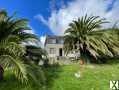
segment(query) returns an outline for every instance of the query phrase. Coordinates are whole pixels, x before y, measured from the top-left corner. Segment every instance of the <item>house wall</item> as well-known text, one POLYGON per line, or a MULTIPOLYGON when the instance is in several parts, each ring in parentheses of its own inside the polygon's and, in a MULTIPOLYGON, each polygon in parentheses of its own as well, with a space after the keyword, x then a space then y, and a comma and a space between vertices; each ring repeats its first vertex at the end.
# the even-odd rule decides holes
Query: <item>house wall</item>
POLYGON ((64 44, 46 44, 45 48, 48 53, 49 57, 55 57, 59 56, 59 49, 62 48, 62 56, 64 56, 63 45, 64 44), (55 49, 55 53, 53 54, 50 53, 50 48, 54 48, 55 49))

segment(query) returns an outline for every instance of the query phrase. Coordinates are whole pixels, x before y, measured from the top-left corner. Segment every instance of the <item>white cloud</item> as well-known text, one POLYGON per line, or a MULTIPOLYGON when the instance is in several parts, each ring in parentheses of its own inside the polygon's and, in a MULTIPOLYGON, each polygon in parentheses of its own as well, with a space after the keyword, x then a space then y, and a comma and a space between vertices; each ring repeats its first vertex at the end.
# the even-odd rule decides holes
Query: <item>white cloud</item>
POLYGON ((46 38, 46 36, 41 36, 40 39, 41 42, 43 46, 44 46, 46 38))
POLYGON ((50 28, 53 33, 57 35, 63 35, 64 31, 68 28, 69 23, 73 21, 71 20, 76 20, 77 18, 86 15, 84 14, 93 15, 97 15, 102 17, 105 18, 111 22, 110 24, 105 24, 104 27, 109 27, 113 25, 118 19, 119 21, 119 13, 118 15, 119 9, 119 0, 116 0, 115 4, 114 5, 113 9, 108 12, 107 13, 107 9, 108 5, 114 0, 75 0, 73 1, 68 3, 68 5, 62 8, 57 11, 52 11, 51 16, 47 19, 49 20, 45 20, 42 15, 37 16, 40 20, 41 21, 50 28))
POLYGON ((48 23, 44 18, 42 15, 38 15, 34 17, 39 20, 43 23, 43 24, 48 25, 48 23))
MULTIPOLYGON (((21 43, 24 45, 31 45, 41 47, 43 47, 43 45, 41 41, 39 40, 41 39, 37 40, 34 38, 35 39, 31 38, 29 38, 27 39, 23 42, 21 43)), ((30 25, 28 26, 32 29, 30 30, 24 30, 25 33, 28 33, 36 35, 35 31, 30 25)))
POLYGON ((29 28, 30 26, 31 30, 24 30, 24 32, 32 34, 35 34, 35 30, 29 25, 29 28))
POLYGON ((40 40, 32 39, 27 39, 23 42, 21 43, 24 45, 31 45, 39 47, 43 47, 43 45, 40 40))
POLYGON ((34 34, 34 30, 25 30, 26 33, 34 34))

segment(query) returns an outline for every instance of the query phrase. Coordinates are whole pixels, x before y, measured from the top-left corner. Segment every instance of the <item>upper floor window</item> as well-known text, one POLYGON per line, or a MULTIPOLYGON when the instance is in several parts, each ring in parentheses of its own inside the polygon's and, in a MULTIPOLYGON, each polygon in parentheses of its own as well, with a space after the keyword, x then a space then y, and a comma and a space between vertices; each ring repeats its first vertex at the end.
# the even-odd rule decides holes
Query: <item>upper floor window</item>
POLYGON ((61 44, 65 43, 64 42, 63 38, 62 40, 61 38, 58 43, 61 44))
POLYGON ((64 40, 62 39, 57 39, 57 44, 63 44, 64 42, 64 40))
POLYGON ((49 43, 54 44, 56 44, 56 39, 51 39, 50 38, 49 43))
POLYGON ((55 38, 57 39, 52 38, 54 39, 49 39, 48 42, 50 44, 63 44, 64 42, 65 41, 61 38, 55 38))

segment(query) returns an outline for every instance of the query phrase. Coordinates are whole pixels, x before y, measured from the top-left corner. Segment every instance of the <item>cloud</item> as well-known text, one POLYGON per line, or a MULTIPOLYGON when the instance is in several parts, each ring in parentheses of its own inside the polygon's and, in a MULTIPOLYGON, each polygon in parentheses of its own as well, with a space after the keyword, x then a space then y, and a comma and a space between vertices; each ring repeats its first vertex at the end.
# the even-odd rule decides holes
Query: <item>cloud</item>
POLYGON ((41 42, 43 46, 44 46, 46 38, 46 36, 41 36, 40 39, 41 42))
POLYGON ((43 47, 42 43, 38 40, 34 39, 27 39, 23 42, 21 43, 24 45, 30 45, 39 47, 43 47))
POLYGON ((36 15, 35 18, 36 19, 40 20, 43 24, 48 25, 48 23, 44 18, 43 16, 39 14, 40 15, 36 15))
POLYGON ((35 33, 34 30, 25 30, 26 33, 34 34, 35 33))
POLYGON ((115 0, 115 2, 114 4, 114 0, 75 0, 68 2, 68 3, 64 8, 64 6, 56 11, 52 11, 51 14, 51 15, 46 21, 43 16, 39 14, 38 16, 37 14, 37 18, 47 26, 48 26, 53 33, 57 35, 63 35, 64 31, 68 28, 69 23, 71 23, 73 19, 74 20, 75 20, 80 17, 86 15, 84 14, 92 15, 101 16, 103 18, 108 18, 106 19, 112 23, 108 24, 105 24, 104 26, 105 28, 110 27, 112 27, 116 21, 117 22, 119 19, 119 13, 118 15, 119 9, 119 0, 115 0), (113 3, 113 6, 108 12, 107 9, 107 8, 111 7, 108 5, 112 5, 111 3, 113 3))
MULTIPOLYGON (((29 38, 25 40, 21 43, 24 45, 31 45, 39 47, 43 47, 43 45, 41 41, 39 40, 41 39, 37 40, 34 38, 29 38)), ((24 30, 25 33, 35 34, 36 35, 35 31, 30 25, 28 26, 32 29, 30 30, 24 30)))
POLYGON ((31 30, 24 30, 24 32, 32 34, 35 34, 35 30, 29 25, 29 28, 30 26, 31 30))

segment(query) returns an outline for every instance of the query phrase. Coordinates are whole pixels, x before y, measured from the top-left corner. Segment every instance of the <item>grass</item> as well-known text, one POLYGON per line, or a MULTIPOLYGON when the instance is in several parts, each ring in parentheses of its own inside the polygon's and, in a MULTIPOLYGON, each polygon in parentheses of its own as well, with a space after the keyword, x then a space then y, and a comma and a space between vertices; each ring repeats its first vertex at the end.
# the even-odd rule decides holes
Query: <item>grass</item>
POLYGON ((119 64, 109 65, 88 65, 80 66, 77 64, 72 64, 74 65, 63 66, 62 65, 61 70, 57 70, 53 72, 55 73, 51 72, 49 74, 49 78, 50 76, 52 77, 56 75, 58 76, 54 79, 53 84, 48 87, 48 90, 109 90, 109 81, 112 80, 119 80, 119 76, 118 78, 119 72, 119 64), (81 73, 81 78, 76 78, 74 75, 74 73, 78 72, 79 70, 81 73))
POLYGON ((74 64, 70 65, 66 65, 57 67, 50 67, 46 69, 45 68, 48 80, 46 89, 41 88, 41 86, 36 86, 35 84, 25 85, 20 84, 15 78, 11 77, 11 74, 8 72, 5 73, 5 80, 2 82, 0 82, 0 90, 109 90, 109 81, 112 80, 119 80, 119 64, 115 64, 95 65, 85 65, 74 64), (81 76, 80 78, 76 78, 74 75, 74 73, 78 72, 79 70, 81 74, 81 76))
POLYGON ((25 85, 24 85, 20 82, 17 81, 19 80, 16 80, 15 76, 12 74, 10 70, 7 70, 4 75, 4 79, 1 83, 0 81, 0 90, 44 90, 44 88, 40 86, 37 85, 31 81, 29 84, 25 85))

